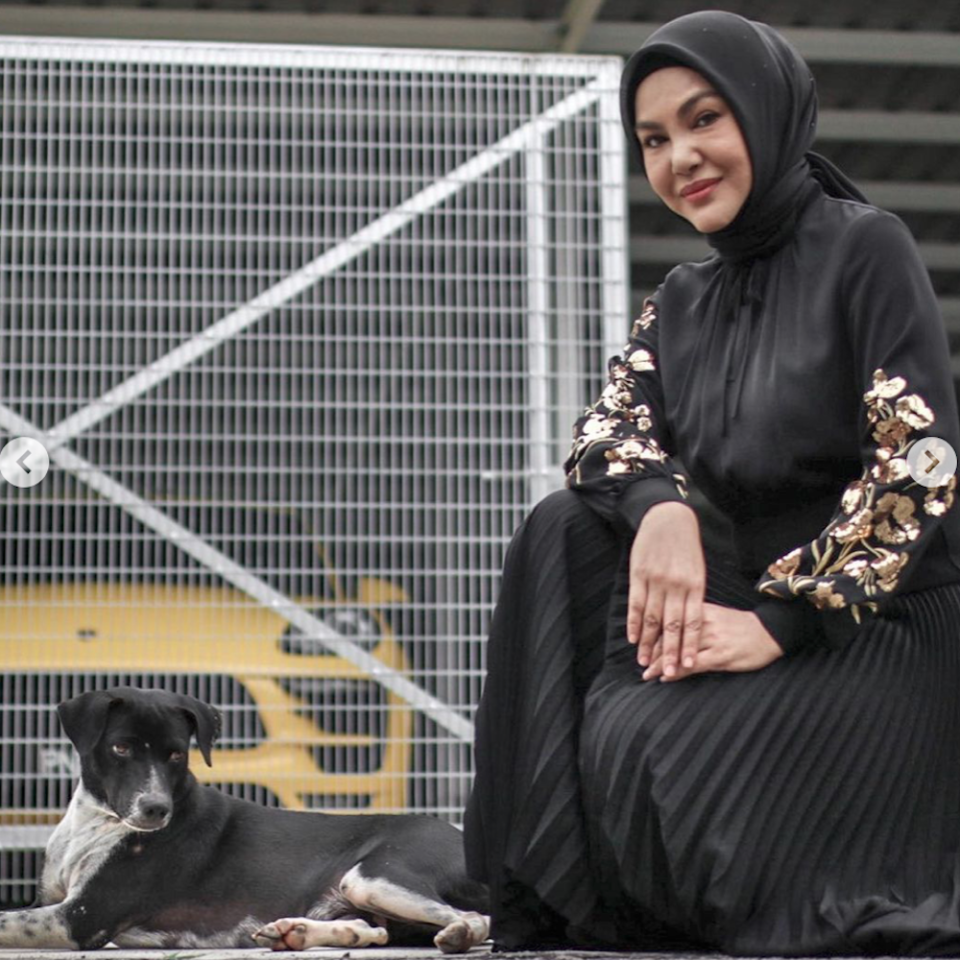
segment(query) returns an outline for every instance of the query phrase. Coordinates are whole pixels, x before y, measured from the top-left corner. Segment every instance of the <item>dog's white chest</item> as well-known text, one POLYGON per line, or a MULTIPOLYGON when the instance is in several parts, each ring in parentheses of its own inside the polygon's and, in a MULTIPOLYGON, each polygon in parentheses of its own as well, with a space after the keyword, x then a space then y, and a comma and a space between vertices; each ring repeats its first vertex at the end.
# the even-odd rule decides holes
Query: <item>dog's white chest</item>
POLYGON ((77 788, 64 816, 56 828, 47 845, 40 892, 42 903, 54 903, 64 900, 68 894, 74 894, 87 883, 131 829, 97 804, 81 783, 77 788))

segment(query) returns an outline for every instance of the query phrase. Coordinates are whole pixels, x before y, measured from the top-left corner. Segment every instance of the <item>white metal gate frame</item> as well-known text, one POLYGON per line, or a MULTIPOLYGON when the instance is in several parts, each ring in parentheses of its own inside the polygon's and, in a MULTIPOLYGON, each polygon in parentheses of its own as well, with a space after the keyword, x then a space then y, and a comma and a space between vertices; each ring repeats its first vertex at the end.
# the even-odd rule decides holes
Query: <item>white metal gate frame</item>
POLYGON ((423 69, 426 57, 432 71, 591 77, 581 88, 519 126, 515 130, 266 290, 45 432, 0 402, 0 427, 13 436, 27 436, 42 442, 53 462, 213 572, 350 663, 462 741, 472 742, 474 725, 461 714, 341 634, 70 449, 68 444, 96 424, 376 245, 518 153, 525 151, 529 255, 529 362, 531 389, 531 490, 534 503, 552 489, 551 439, 547 414, 548 352, 548 284, 544 222, 546 207, 545 139, 557 126, 598 103, 602 261, 601 266, 604 345, 614 351, 622 338, 627 305, 625 163, 617 100, 621 64, 618 58, 531 57, 335 48, 258 47, 245 45, 89 42, 0 38, 0 57, 69 61, 176 64, 185 63, 268 66, 273 64, 326 67, 392 71, 423 69))

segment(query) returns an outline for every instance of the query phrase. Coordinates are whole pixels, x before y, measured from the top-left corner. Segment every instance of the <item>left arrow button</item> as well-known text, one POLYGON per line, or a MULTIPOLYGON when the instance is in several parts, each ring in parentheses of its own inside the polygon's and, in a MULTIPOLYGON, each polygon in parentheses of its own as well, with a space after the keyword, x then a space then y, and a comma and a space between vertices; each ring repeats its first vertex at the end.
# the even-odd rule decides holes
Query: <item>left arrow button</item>
POLYGON ((8 482, 15 486, 22 488, 32 487, 41 482, 47 474, 50 464, 49 456, 46 449, 41 442, 29 437, 17 437, 8 442, 0 452, 0 474, 8 482))

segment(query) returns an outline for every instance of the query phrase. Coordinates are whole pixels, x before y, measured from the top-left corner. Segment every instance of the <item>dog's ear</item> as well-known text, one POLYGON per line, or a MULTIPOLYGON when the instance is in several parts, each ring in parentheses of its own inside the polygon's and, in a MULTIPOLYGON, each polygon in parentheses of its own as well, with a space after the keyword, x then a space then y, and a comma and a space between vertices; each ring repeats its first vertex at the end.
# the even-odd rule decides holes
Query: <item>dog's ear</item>
POLYGON ((64 731, 81 755, 89 753, 99 741, 104 731, 109 710, 114 704, 122 702, 121 698, 107 691, 98 690, 85 693, 59 704, 57 710, 60 721, 64 731))
POLYGON ((193 726, 195 736, 201 753, 207 765, 212 767, 211 749, 215 741, 219 738, 221 731, 221 719, 219 711, 207 704, 194 698, 180 694, 177 698, 179 707, 187 714, 193 726))

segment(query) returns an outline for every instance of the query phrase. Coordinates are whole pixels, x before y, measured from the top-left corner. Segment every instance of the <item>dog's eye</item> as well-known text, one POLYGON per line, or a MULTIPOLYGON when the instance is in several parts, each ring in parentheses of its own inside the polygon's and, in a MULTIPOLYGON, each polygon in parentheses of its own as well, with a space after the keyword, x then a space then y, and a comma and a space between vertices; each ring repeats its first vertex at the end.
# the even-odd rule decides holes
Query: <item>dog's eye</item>
POLYGON ((182 751, 172 751, 169 755, 168 760, 172 763, 179 763, 184 761, 187 755, 182 751))
POLYGON ((125 743, 116 743, 112 745, 112 750, 115 755, 119 757, 128 757, 131 753, 131 747, 125 743))

